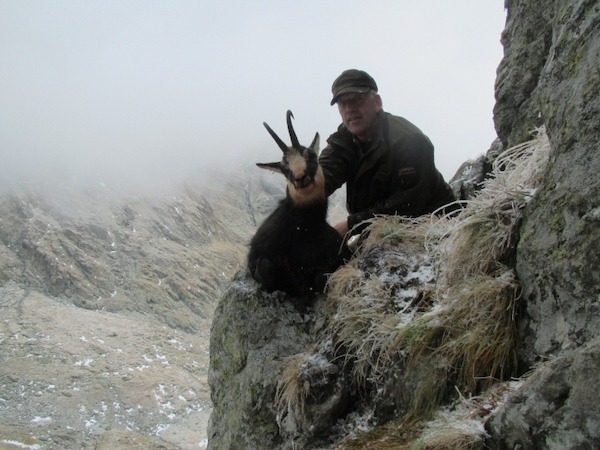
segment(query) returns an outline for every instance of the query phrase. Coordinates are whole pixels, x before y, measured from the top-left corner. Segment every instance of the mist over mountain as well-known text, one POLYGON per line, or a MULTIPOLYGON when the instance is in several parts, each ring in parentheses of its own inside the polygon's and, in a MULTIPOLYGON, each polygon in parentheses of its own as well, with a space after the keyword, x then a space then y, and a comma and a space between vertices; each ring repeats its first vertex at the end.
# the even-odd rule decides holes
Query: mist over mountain
POLYGON ((284 177, 241 164, 226 171, 201 171, 183 183, 170 180, 165 186, 149 185, 144 189, 123 179, 123 188, 99 179, 47 177, 33 182, 5 183, 0 198, 0 336, 0 442, 16 441, 31 445, 66 448, 128 448, 135 443, 147 448, 168 443, 175 448, 196 447, 206 439, 206 423, 211 408, 206 377, 208 362, 208 339, 214 306, 234 273, 244 264, 248 243, 255 229, 285 193, 284 177))

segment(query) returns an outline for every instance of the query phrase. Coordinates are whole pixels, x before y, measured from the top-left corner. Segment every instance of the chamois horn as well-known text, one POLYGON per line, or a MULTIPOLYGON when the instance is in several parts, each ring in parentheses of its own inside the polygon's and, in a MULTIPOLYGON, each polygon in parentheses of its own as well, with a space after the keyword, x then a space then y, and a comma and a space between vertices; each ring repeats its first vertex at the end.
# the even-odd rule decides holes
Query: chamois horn
POLYGON ((284 154, 288 152, 288 147, 277 135, 270 127, 266 122, 263 122, 263 124, 269 133, 273 138, 284 153, 284 154))
POLYGON ((288 129, 290 136, 293 148, 299 148, 300 146, 297 136, 293 128, 292 121, 290 119, 294 117, 292 112, 288 109, 286 116, 288 129))
MULTIPOLYGON (((300 146, 298 139, 293 127, 291 119, 294 117, 292 112, 288 109, 286 116, 288 129, 290 136, 293 148, 299 148, 300 146)), ((273 138, 284 153, 288 153, 287 152, 289 148, 281 139, 271 128, 265 121, 263 124, 269 133, 273 138)))

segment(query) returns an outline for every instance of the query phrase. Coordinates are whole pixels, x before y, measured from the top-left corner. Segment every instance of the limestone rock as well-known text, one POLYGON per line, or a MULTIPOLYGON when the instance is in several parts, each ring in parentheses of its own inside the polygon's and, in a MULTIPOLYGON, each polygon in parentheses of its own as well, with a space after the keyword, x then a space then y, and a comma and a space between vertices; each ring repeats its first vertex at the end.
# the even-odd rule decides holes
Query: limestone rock
POLYGON ((600 429, 598 425, 600 414, 600 372, 598 368, 600 357, 600 341, 597 340, 572 352, 567 352, 556 359, 542 365, 523 385, 494 416, 488 423, 488 429, 495 437, 496 444, 500 444, 502 449, 549 449, 553 450, 574 449, 591 449, 600 448, 600 429))
POLYGON ((519 142, 528 131, 542 124, 546 125, 552 149, 551 161, 542 186, 526 210, 517 251, 516 270, 523 287, 524 308, 519 318, 518 338, 523 370, 536 367, 527 383, 490 422, 491 440, 502 448, 562 449, 567 448, 598 448, 600 423, 597 386, 600 363, 597 340, 600 335, 600 246, 600 155, 598 148, 600 141, 600 7, 597 1, 562 1, 517 0, 507 2, 507 24, 503 36, 505 55, 498 71, 495 115, 496 127, 503 143, 519 142), (550 357, 551 362, 537 366, 550 357))
POLYGON ((288 359, 307 350, 314 342, 319 324, 315 320, 315 309, 322 309, 322 299, 317 298, 310 306, 299 300, 295 303, 281 292, 268 294, 260 290, 245 270, 241 270, 234 278, 217 307, 211 331, 209 380, 213 409, 209 426, 209 449, 294 449, 294 439, 299 431, 294 423, 279 423, 280 413, 276 400, 276 392, 288 359))
POLYGON ((532 80, 537 80, 531 94, 518 103, 518 121, 509 126, 507 117, 496 115, 498 131, 503 141, 512 142, 519 139, 525 129, 530 129, 542 122, 546 124, 552 147, 551 163, 543 185, 526 211, 517 256, 517 272, 523 284, 526 301, 526 314, 522 316, 520 338, 523 344, 521 355, 526 364, 533 364, 540 355, 545 356, 577 347, 600 335, 599 293, 600 233, 600 154, 597 150, 600 140, 599 120, 600 112, 600 8, 596 1, 515 1, 510 3, 506 30, 503 36, 506 55, 499 72, 497 92, 499 108, 516 106, 514 102, 504 98, 502 92, 524 90, 523 81, 508 75, 526 70, 532 80))

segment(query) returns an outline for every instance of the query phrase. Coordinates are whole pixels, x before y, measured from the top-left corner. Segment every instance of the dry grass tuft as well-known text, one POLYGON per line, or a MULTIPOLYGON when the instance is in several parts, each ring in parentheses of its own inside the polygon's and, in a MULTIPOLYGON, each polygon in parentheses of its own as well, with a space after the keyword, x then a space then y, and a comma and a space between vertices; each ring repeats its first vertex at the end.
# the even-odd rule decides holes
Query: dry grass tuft
POLYGON ((438 422, 434 424, 434 430, 428 435, 419 439, 416 443, 411 444, 409 448, 413 450, 481 450, 485 449, 485 434, 478 430, 477 427, 481 423, 471 419, 465 419, 459 425, 455 424, 449 425, 443 422, 438 422))
POLYGON ((451 405, 438 411, 430 420, 417 422, 393 421, 382 426, 350 437, 341 442, 335 449, 339 450, 363 449, 428 450, 482 450, 486 448, 485 441, 487 433, 482 423, 501 405, 505 402, 510 393, 515 391, 523 382, 498 382, 481 395, 467 398, 461 396, 451 405))
POLYGON ((431 218, 417 220, 398 217, 380 217, 372 220, 367 237, 361 242, 359 252, 362 257, 356 258, 333 274, 328 282, 328 311, 330 318, 327 334, 335 336, 337 353, 347 363, 351 362, 353 380, 360 388, 387 368, 381 359, 382 352, 400 321, 410 322, 414 316, 416 304, 430 301, 433 287, 423 283, 410 295, 401 295, 403 289, 423 275, 412 271, 416 267, 431 265, 426 259, 416 260, 411 255, 425 254, 424 242, 431 218))
MULTIPOLYGON (((374 218, 359 241, 358 256, 331 276, 327 287, 328 337, 333 339, 336 355, 350 368, 355 384, 359 387, 369 383, 377 389, 390 371, 420 382, 413 394, 411 412, 396 426, 383 428, 383 435, 375 437, 360 448, 393 448, 442 450, 447 448, 482 449, 481 434, 454 426, 451 430, 440 426, 438 431, 416 438, 420 421, 437 410, 456 386, 464 392, 475 394, 512 375, 516 368, 515 345, 515 317, 519 303, 520 288, 513 271, 515 251, 522 212, 540 184, 548 159, 550 145, 542 127, 532 141, 512 148, 500 155, 494 165, 492 174, 476 197, 468 202, 462 212, 445 217, 412 219, 389 217, 374 218), (423 366, 425 360, 431 367, 423 366)), ((293 384, 293 377, 286 372, 279 399, 282 405, 302 407, 303 386, 293 384)), ((290 372, 301 362, 300 358, 290 361, 290 372)))
POLYGON ((495 379, 504 379, 516 369, 516 357, 514 353, 515 337, 515 319, 520 290, 511 270, 501 275, 496 277, 483 275, 467 281, 449 291, 443 311, 445 316, 440 326, 444 331, 445 338, 436 352, 450 358, 451 365, 459 371, 459 383, 475 391, 477 383, 487 379, 486 384, 495 379))
POLYGON ((539 128, 534 139, 506 150, 494 162, 491 175, 475 198, 466 202, 466 207, 461 213, 447 220, 434 223, 429 231, 426 245, 440 262, 440 281, 449 286, 460 284, 463 279, 482 274, 491 275, 504 272, 507 265, 511 267, 518 236, 518 228, 524 208, 532 197, 540 183, 549 158, 550 147, 544 128, 539 128))
POLYGON ((423 241, 429 231, 431 224, 437 219, 427 216, 412 218, 400 216, 379 216, 367 221, 369 224, 367 236, 364 239, 364 247, 371 247, 378 244, 380 246, 386 243, 400 244, 413 243, 421 248, 423 241))
POLYGON ((446 393, 456 385, 469 392, 474 393, 486 388, 499 380, 506 379, 512 375, 517 367, 515 348, 515 318, 519 295, 519 286, 510 270, 498 277, 480 276, 467 281, 448 292, 443 305, 435 311, 423 315, 391 336, 385 351, 391 365, 394 360, 394 354, 403 349, 408 356, 406 363, 407 370, 420 366, 422 359, 444 361, 445 367, 430 371, 421 377, 409 416, 410 420, 428 415, 444 401, 446 393))
POLYGON ((303 416, 305 411, 305 401, 309 393, 310 387, 307 383, 301 380, 301 376, 302 370, 306 363, 313 355, 315 349, 309 349, 308 351, 294 355, 288 358, 288 362, 285 368, 276 390, 276 404, 279 420, 286 414, 292 414, 295 416, 303 416))

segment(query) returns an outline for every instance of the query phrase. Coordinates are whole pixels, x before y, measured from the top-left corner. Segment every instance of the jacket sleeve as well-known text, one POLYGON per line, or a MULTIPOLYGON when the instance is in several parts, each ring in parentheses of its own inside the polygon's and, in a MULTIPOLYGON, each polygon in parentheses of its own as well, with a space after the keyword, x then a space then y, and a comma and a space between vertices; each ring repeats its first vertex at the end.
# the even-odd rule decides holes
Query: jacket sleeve
POLYGON ((343 185, 349 178, 352 170, 352 161, 348 152, 343 151, 341 148, 330 145, 323 149, 319 158, 319 163, 324 173, 326 194, 328 196, 343 185))
POLYGON ((377 203, 367 210, 351 214, 348 218, 348 223, 351 228, 363 221, 371 218, 378 214, 395 214, 409 216, 418 216, 425 213, 433 189, 439 175, 435 167, 433 146, 427 137, 421 134, 414 134, 397 142, 393 143, 391 151, 394 152, 394 167, 389 182, 388 196, 377 203))

